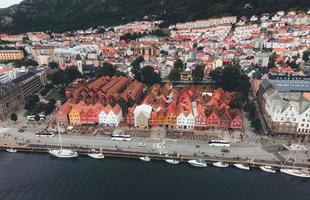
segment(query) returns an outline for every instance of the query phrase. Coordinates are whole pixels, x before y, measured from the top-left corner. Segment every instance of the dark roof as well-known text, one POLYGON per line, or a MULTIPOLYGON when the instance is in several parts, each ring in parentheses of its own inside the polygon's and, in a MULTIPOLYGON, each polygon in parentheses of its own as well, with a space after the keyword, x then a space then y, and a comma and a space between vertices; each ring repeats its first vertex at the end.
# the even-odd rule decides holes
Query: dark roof
POLYGON ((33 77, 33 76, 37 74, 34 72, 29 72, 17 78, 12 81, 13 83, 18 84, 29 78, 33 77))

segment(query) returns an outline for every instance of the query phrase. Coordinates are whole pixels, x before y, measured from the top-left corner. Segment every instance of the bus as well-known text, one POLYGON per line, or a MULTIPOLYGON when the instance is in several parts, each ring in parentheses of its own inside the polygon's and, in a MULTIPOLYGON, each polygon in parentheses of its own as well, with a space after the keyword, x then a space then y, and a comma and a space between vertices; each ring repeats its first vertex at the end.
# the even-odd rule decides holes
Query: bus
POLYGON ((209 144, 210 147, 230 147, 230 141, 224 140, 209 140, 208 144, 209 144))
POLYGON ((46 118, 46 116, 42 114, 39 115, 41 121, 44 121, 46 118))
MULTIPOLYGON (((26 117, 28 121, 35 121, 35 115, 29 115, 26 117)), ((44 121, 46 118, 46 116, 42 114, 39 115, 41 121, 44 121)))
POLYGON ((35 115, 29 115, 28 117, 27 115, 27 120, 30 121, 34 121, 35 119, 35 115))
POLYGON ((111 138, 112 141, 131 141, 131 136, 129 135, 114 133, 112 133, 111 138))

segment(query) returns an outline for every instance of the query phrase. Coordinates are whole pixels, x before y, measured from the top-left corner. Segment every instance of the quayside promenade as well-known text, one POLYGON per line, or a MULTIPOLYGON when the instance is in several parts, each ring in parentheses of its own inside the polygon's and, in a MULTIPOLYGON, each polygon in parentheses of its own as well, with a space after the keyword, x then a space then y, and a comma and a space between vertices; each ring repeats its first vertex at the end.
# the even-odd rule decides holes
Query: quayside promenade
MULTIPOLYGON (((136 158, 142 156, 148 156, 154 159, 158 159, 175 158, 183 160, 195 159, 199 158, 204 159, 210 162, 217 161, 221 161, 231 163, 235 163, 248 162, 254 166, 267 164, 277 167, 281 167, 281 163, 285 162, 290 153, 288 150, 279 150, 280 144, 263 146, 259 144, 232 143, 228 153, 223 153, 221 147, 209 147, 206 141, 184 140, 179 140, 167 139, 163 140, 154 138, 132 138, 131 142, 117 141, 111 141, 111 137, 105 136, 62 135, 62 143, 64 147, 76 150, 81 155, 88 153, 93 149, 97 150, 101 149, 106 156, 136 158), (140 147, 139 143, 143 143, 146 147, 140 147)), ((2 128, 0 131, 0 148, 5 149, 11 147, 18 149, 19 151, 32 152, 47 152, 47 148, 54 148, 58 147, 58 137, 46 138, 36 137, 34 133, 29 131, 19 133, 17 129, 11 128, 2 128)), ((300 167, 310 169, 309 164, 309 153, 307 152, 299 152, 287 162, 287 165, 292 165, 292 159, 295 159, 295 167, 300 167)))

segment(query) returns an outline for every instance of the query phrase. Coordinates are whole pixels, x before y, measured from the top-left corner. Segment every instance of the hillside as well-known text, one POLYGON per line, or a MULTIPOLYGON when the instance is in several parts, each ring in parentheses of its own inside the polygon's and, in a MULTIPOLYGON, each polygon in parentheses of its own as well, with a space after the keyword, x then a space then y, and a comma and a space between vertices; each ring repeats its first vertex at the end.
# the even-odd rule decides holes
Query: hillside
POLYGON ((306 9, 310 8, 310 0, 215 0, 25 0, 19 4, 5 9, 0 9, 0 32, 14 33, 30 31, 41 31, 50 30, 60 32, 64 31, 90 27, 100 25, 114 25, 141 19, 146 16, 152 19, 162 19, 169 23, 188 20, 201 19, 209 17, 231 15, 245 15, 260 14, 266 12, 272 12, 280 10, 296 9, 306 9))

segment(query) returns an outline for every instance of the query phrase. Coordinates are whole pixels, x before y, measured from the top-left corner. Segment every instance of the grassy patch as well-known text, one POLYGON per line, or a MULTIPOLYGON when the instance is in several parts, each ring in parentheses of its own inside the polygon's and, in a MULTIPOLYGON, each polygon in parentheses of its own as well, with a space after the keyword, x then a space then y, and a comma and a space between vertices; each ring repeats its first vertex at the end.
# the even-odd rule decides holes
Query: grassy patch
POLYGON ((46 98, 49 102, 50 99, 55 99, 57 101, 58 100, 63 101, 64 99, 65 98, 61 95, 60 94, 58 90, 54 90, 56 91, 52 91, 46 98))

